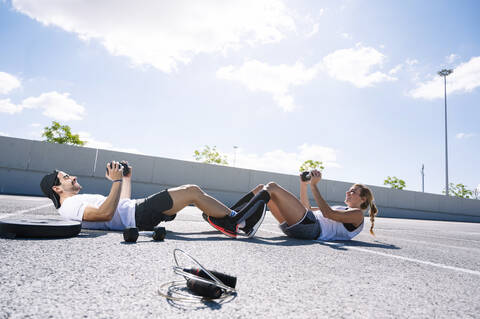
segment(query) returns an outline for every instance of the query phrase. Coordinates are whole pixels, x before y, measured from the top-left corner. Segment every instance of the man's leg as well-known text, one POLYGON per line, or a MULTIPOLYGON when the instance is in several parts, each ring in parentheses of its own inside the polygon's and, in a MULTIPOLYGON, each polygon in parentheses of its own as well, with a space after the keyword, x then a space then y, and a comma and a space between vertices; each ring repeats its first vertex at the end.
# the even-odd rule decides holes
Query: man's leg
POLYGON ((191 204, 195 205, 197 207, 207 215, 209 216, 221 218, 231 213, 231 210, 223 204, 214 198, 205 193, 201 188, 196 185, 182 185, 182 186, 171 188, 167 190, 173 201, 173 207, 169 210, 162 212, 166 215, 173 215, 185 207, 191 204))
POLYGON ((208 220, 211 225, 229 237, 237 238, 238 224, 229 218, 224 218, 231 213, 230 209, 214 198, 208 195, 196 185, 184 185, 179 187, 168 189, 168 193, 172 199, 173 204, 172 208, 163 212, 164 215, 170 216, 175 214, 186 206, 192 204, 199 208, 204 214, 208 215, 208 220), (210 222, 210 218, 212 218, 223 222, 214 224, 210 222))

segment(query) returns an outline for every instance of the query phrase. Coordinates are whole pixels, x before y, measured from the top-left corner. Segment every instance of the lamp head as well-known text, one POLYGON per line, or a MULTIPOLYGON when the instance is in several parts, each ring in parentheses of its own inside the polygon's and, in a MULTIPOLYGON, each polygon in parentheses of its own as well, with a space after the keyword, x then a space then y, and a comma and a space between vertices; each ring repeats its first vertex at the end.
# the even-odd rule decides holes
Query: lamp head
POLYGON ((443 76, 447 76, 451 74, 452 72, 453 74, 453 70, 451 69, 444 69, 440 71, 439 70, 438 75, 443 76))

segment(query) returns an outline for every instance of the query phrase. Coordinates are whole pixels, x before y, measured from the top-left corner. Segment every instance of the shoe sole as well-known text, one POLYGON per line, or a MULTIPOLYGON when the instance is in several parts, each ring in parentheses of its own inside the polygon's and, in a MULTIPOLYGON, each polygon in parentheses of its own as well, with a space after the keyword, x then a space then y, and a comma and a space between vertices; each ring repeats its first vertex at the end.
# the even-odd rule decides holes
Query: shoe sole
MULTIPOLYGON (((233 233, 225 229, 224 228, 217 225, 210 221, 210 218, 208 218, 208 221, 210 225, 219 231, 228 236, 232 238, 237 238, 237 234, 235 233, 233 233)), ((236 227, 236 231, 238 231, 238 224, 236 227)))
POLYGON ((266 210, 267 206, 265 204, 262 215, 259 221, 259 222, 256 223, 251 232, 246 234, 248 238, 250 238, 254 237, 254 236, 262 223, 266 214, 266 210))

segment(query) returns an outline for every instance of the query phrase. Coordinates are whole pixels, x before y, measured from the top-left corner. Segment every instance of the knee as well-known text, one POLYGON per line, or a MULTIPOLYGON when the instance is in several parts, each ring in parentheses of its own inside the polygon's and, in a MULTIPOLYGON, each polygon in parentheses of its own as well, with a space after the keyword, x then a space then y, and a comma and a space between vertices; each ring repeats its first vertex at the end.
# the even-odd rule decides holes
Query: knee
POLYGON ((262 190, 263 190, 265 186, 264 184, 260 184, 258 185, 254 188, 252 192, 255 194, 256 194, 262 190))
POLYGON ((270 193, 274 192, 277 188, 278 190, 279 185, 277 183, 273 182, 269 182, 265 187, 266 190, 270 193))
POLYGON ((190 196, 195 197, 199 196, 199 195, 203 194, 203 190, 197 185, 193 184, 189 184, 183 186, 186 191, 190 196))

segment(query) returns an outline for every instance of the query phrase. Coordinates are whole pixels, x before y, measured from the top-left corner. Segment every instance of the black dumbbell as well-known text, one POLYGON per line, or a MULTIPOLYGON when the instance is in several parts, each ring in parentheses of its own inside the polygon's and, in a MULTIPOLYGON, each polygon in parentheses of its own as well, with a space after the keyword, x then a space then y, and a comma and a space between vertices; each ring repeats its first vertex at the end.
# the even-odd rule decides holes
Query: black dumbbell
POLYGON ((139 234, 138 229, 135 227, 127 227, 129 228, 125 228, 123 232, 124 241, 127 242, 136 242, 138 238, 139 234))
MULTIPOLYGON (((139 236, 139 232, 137 228, 135 227, 128 227, 124 229, 123 233, 124 241, 127 242, 132 242, 132 243, 136 242, 139 236)), ((164 227, 156 226, 158 227, 154 227, 152 237, 154 241, 163 241, 166 235, 166 231, 164 227)))
POLYGON ((166 235, 166 230, 164 227, 156 226, 158 227, 154 227, 154 232, 152 237, 154 241, 163 241, 166 235))
POLYGON ((311 178, 311 171, 304 171, 303 173, 302 171, 300 178, 301 176, 301 180, 305 182, 310 180, 311 178))

